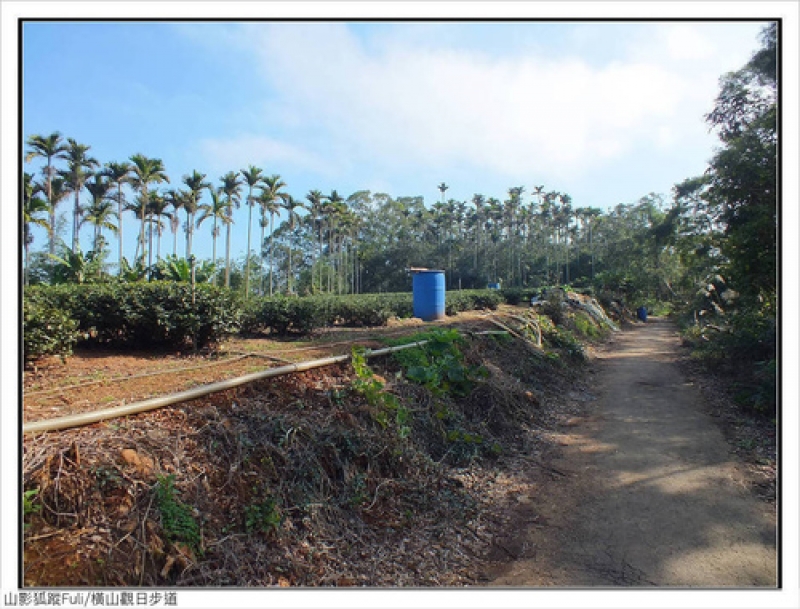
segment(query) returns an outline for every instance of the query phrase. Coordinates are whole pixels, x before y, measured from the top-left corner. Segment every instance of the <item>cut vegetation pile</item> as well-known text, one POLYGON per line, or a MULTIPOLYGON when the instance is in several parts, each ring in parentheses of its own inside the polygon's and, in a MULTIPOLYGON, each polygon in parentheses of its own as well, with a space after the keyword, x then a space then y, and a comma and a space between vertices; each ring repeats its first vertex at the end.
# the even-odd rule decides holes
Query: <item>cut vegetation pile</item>
POLYGON ((497 325, 477 321, 470 330, 437 329, 404 340, 428 339, 428 345, 369 360, 356 348, 351 363, 276 378, 141 415, 61 432, 28 437, 24 441, 25 584, 38 586, 459 586, 480 584, 492 562, 520 555, 503 534, 519 495, 536 492, 535 480, 561 475, 547 465, 553 429, 580 408, 583 337, 600 336, 607 330, 574 309, 562 310, 561 325, 521 308, 521 315, 497 319, 513 333, 497 336, 497 325))

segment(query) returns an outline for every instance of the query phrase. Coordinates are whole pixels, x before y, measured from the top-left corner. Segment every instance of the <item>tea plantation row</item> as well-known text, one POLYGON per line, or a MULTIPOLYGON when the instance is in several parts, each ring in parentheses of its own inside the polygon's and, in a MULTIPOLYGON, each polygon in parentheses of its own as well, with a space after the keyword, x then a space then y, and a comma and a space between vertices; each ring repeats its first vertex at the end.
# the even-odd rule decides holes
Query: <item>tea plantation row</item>
MULTIPOLYGON (((255 298, 245 301, 235 292, 210 285, 198 285, 193 292, 189 284, 161 281, 147 283, 34 286, 25 289, 23 303, 23 339, 24 361, 29 362, 45 355, 69 355, 78 341, 120 347, 160 347, 181 348, 193 345, 202 348, 233 334, 255 334, 265 332, 278 335, 309 333, 321 327, 337 325, 356 327, 386 325, 391 317, 408 318, 413 315, 413 297, 411 293, 371 294, 340 296, 328 296, 255 298)), ((453 315, 464 310, 495 309, 502 302, 514 304, 530 296, 521 290, 466 290, 446 293, 446 314, 453 315)))

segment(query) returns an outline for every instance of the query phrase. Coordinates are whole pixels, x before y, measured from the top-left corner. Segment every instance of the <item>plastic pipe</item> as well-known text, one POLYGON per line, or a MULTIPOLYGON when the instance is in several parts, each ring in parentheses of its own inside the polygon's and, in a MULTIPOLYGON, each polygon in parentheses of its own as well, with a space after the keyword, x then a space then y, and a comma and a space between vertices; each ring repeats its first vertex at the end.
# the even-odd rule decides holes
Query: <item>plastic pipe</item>
MULTIPOLYGON (((187 390, 122 406, 115 407, 24 424, 22 430, 24 434, 59 430, 86 425, 109 419, 135 414, 194 399, 216 392, 222 391, 260 380, 335 364, 351 359, 351 354, 346 354, 278 367, 200 386, 187 390)), ((388 354, 393 352, 424 345, 429 341, 425 340, 398 346, 375 350, 368 350, 365 355, 371 357, 388 354)))

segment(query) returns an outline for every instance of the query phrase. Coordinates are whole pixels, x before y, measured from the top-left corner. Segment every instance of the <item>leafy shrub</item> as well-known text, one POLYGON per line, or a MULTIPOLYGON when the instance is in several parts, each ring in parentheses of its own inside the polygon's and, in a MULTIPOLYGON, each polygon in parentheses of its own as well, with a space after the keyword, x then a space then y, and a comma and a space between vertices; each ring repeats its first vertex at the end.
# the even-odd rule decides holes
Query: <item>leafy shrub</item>
POLYGON ((405 299, 410 304, 410 295, 396 294, 367 294, 363 295, 351 295, 336 298, 332 304, 333 316, 335 322, 347 327, 376 326, 385 326, 392 317, 401 317, 406 310, 405 299))
POLYGON ((506 304, 513 305, 525 305, 529 303, 534 295, 538 293, 538 289, 528 288, 503 288, 499 292, 506 304))
POLYGON ((412 303, 410 294, 365 294, 361 295, 333 296, 327 295, 297 298, 281 296, 256 299, 247 304, 241 329, 247 332, 256 332, 269 331, 281 335, 292 333, 307 334, 321 327, 340 325, 348 327, 385 326, 392 317, 409 317, 411 313, 412 303))
POLYGON ((777 402, 777 336, 775 319, 770 315, 755 309, 730 310, 726 315, 707 315, 702 317, 703 323, 691 325, 683 330, 683 338, 693 349, 692 357, 711 369, 730 378, 732 384, 738 391, 736 401, 743 408, 759 415, 774 416, 777 402))
POLYGON ((495 290, 480 290, 472 292, 473 300, 472 309, 483 309, 496 310, 498 305, 502 304, 505 299, 504 295, 495 290))
POLYGON ((256 299, 248 304, 245 311, 242 329, 247 332, 254 333, 268 330, 279 335, 294 333, 307 334, 318 328, 332 324, 333 318, 330 303, 325 297, 311 297, 301 298, 281 296, 256 299))
POLYGON ((23 345, 24 361, 28 363, 47 355, 57 355, 63 357, 70 355, 79 338, 78 321, 74 319, 66 312, 58 306, 59 302, 45 287, 36 286, 26 289, 23 301, 23 345))
POLYGON ((445 311, 447 315, 455 315, 461 312, 480 309, 484 309, 495 310, 499 304, 503 303, 504 299, 498 290, 461 290, 455 291, 447 292, 445 302, 445 311))
POLYGON ((425 345, 395 352, 392 357, 404 368, 407 380, 426 386, 435 395, 444 395, 465 396, 469 394, 476 380, 487 375, 486 369, 466 365, 461 349, 464 339, 457 330, 444 330, 436 329, 423 336, 411 337, 415 340, 428 340, 425 345))
POLYGON ((25 327, 26 340, 36 340, 36 324, 53 318, 58 314, 74 321, 84 340, 118 346, 160 346, 181 347, 194 340, 200 349, 240 330, 241 306, 234 292, 209 285, 197 285, 193 297, 191 285, 181 283, 156 281, 148 283, 122 284, 118 283, 52 286, 37 286, 37 290, 26 290, 25 303, 31 307, 42 295, 52 303, 50 312, 31 309, 31 325, 25 327))

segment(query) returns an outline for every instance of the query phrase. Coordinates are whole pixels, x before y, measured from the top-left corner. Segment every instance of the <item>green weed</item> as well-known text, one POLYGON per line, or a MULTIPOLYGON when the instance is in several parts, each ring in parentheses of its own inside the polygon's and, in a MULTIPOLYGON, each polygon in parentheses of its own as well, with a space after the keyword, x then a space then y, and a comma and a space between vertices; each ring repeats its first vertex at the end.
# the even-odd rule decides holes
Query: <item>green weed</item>
POLYGON ((244 511, 245 523, 245 529, 249 532, 255 532, 270 533, 278 529, 283 519, 275 500, 271 496, 260 501, 246 506, 244 511))
POLYGON ((352 384, 354 391, 365 398, 368 404, 376 408, 372 418, 384 429, 388 428, 393 420, 399 437, 405 439, 410 435, 411 429, 409 425, 410 419, 410 411, 392 394, 386 391, 382 382, 375 377, 374 373, 366 363, 365 350, 360 347, 352 347, 352 363, 356 376, 352 384))
POLYGON ((174 486, 175 476, 172 474, 168 476, 159 476, 156 483, 155 490, 156 504, 161 514, 162 526, 167 538, 173 541, 181 541, 196 551, 200 551, 200 528, 193 516, 191 507, 181 501, 174 486))
MULTIPOLYGON (((39 513, 43 507, 39 504, 33 502, 40 489, 31 489, 27 491, 24 491, 22 496, 23 502, 23 515, 26 519, 31 515, 39 513)), ((23 527, 26 529, 30 526, 26 522, 23 527)))

